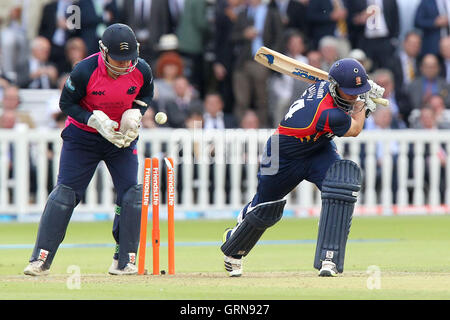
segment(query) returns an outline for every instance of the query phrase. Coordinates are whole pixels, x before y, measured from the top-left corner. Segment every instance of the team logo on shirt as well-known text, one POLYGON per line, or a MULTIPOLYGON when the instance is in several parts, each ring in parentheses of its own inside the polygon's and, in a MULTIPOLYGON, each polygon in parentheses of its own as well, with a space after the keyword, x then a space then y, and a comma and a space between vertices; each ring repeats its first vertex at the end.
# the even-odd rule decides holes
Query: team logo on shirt
POLYGON ((68 77, 65 83, 65 87, 72 91, 75 91, 75 88, 72 82, 70 77, 68 77))
POLYGON ((131 95, 136 93, 135 92, 137 88, 136 86, 132 86, 128 89, 127 94, 131 95))

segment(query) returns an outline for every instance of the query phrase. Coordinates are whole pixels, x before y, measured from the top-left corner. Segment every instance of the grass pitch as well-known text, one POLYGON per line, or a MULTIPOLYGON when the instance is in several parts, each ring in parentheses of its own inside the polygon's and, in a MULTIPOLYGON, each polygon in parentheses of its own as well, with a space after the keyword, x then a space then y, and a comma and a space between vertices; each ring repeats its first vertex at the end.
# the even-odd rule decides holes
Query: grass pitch
MULTIPOLYGON (((36 278, 23 275, 23 270, 31 253, 37 231, 37 224, 0 223, 0 299, 26 300, 31 299, 81 299, 85 300, 112 299, 150 299, 249 300, 372 299, 450 299, 450 216, 405 216, 401 217, 354 217, 347 247, 344 273, 336 278, 318 278, 316 270, 312 268, 319 219, 284 219, 266 232, 260 242, 245 259, 243 277, 229 279, 224 271, 220 242, 225 227, 234 225, 234 221, 216 220, 176 221, 176 275, 112 276, 106 274, 114 251, 111 233, 112 222, 90 223, 70 223, 65 239, 55 259, 49 276, 36 278)), ((161 232, 161 270, 167 270, 167 225, 162 221, 160 226, 161 232)), ((151 247, 147 248, 147 267, 151 273, 151 247)), ((152 232, 148 232, 149 244, 152 232)))

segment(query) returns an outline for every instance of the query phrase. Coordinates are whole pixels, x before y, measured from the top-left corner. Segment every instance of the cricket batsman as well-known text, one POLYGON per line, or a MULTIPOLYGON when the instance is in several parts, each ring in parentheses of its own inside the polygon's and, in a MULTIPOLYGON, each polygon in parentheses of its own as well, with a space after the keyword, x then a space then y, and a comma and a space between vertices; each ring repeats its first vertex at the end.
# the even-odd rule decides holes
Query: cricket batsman
POLYGON ((47 274, 60 244, 63 240, 73 211, 85 194, 86 189, 93 176, 99 162, 104 161, 111 175, 117 197, 112 233, 116 243, 116 247, 109 273, 114 275, 137 274, 135 262, 139 241, 142 186, 137 184, 138 161, 136 145, 141 119, 147 107, 142 105, 149 104, 153 97, 153 79, 150 67, 143 59, 139 58, 139 44, 132 29, 125 24, 113 24, 105 30, 99 43, 99 52, 84 59, 76 65, 65 84, 60 99, 60 108, 68 117, 65 127, 61 134, 63 140, 57 184, 49 196, 40 221, 36 242, 28 265, 24 270, 25 275, 38 276, 47 274), (135 99, 145 103, 135 104, 135 99))
POLYGON ((335 276, 343 272, 345 249, 350 228, 354 206, 361 186, 361 170, 357 164, 349 160, 342 160, 333 141, 334 136, 345 137, 357 137, 363 129, 365 118, 376 110, 376 105, 371 99, 383 97, 384 89, 369 79, 363 66, 356 60, 347 58, 336 61, 329 70, 329 81, 321 81, 309 86, 299 99, 294 102, 275 132, 268 140, 258 173, 258 186, 253 199, 240 211, 235 228, 225 230, 224 241, 221 249, 224 254, 225 268, 229 276, 237 277, 242 275, 243 266, 242 261, 258 241, 266 229, 272 226, 281 219, 286 201, 284 197, 302 181, 306 180, 316 185, 321 192, 322 204, 314 263, 314 267, 319 270, 319 276, 335 276))

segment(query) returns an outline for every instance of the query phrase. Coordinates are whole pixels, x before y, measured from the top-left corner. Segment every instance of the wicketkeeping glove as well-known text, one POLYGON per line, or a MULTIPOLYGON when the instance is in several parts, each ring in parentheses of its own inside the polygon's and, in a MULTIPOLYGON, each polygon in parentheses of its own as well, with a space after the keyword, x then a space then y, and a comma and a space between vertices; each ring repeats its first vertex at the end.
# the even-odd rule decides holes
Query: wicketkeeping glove
POLYGON ((127 109, 122 115, 120 127, 120 132, 125 136, 124 144, 124 148, 128 147, 138 136, 141 123, 142 115, 139 109, 127 109))
POLYGON ((102 111, 98 110, 94 110, 93 113, 88 120, 87 125, 95 129, 106 139, 115 145, 119 148, 122 148, 124 144, 124 135, 120 132, 114 130, 119 127, 118 123, 112 120, 102 111))

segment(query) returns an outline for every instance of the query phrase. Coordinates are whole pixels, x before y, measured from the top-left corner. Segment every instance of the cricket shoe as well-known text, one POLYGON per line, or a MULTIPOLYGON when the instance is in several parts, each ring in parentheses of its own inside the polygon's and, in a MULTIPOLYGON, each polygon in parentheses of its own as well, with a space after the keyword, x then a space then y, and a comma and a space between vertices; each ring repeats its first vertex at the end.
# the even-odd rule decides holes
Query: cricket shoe
POLYGON ((319 276, 322 277, 336 277, 338 273, 336 267, 335 263, 329 260, 326 260, 322 262, 322 266, 319 272, 319 276))
POLYGON ((114 259, 108 271, 109 274, 114 275, 134 275, 138 273, 138 269, 135 264, 131 263, 127 263, 125 267, 123 269, 119 269, 118 266, 118 260, 114 259))
POLYGON ((29 263, 29 265, 24 269, 24 273, 25 275, 36 276, 44 276, 49 274, 49 269, 46 269, 44 266, 44 261, 40 260, 36 260, 29 263))
POLYGON ((242 274, 243 269, 243 265, 242 258, 239 259, 228 256, 224 256, 224 263, 225 269, 228 273, 230 277, 240 277, 242 274))
MULTIPOLYGON (((224 256, 224 263, 225 269, 228 273, 230 277, 240 277, 242 274, 243 266, 242 262, 242 258, 239 259, 228 256, 224 256)), ((223 242, 225 242, 230 238, 232 234, 235 230, 235 228, 227 228, 224 233, 223 236, 223 242)))

